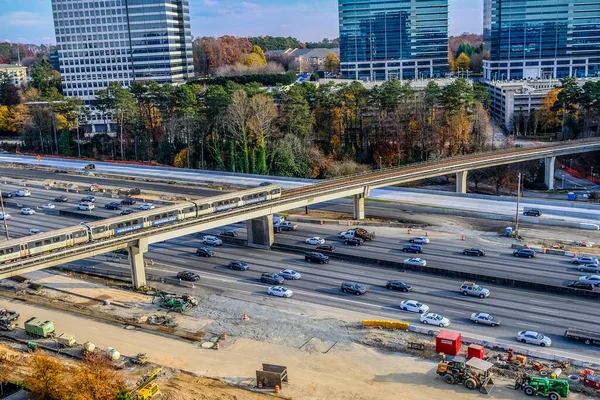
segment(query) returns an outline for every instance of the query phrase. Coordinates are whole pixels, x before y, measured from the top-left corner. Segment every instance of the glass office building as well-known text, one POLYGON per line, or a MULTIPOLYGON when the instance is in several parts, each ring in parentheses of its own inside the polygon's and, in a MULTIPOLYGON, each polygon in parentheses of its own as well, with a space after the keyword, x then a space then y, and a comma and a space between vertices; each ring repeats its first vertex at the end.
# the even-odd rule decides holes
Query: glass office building
POLYGON ((100 1, 78 0, 51 0, 63 90, 65 96, 76 96, 84 99, 92 112, 89 121, 94 127, 94 131, 108 129, 109 125, 95 111, 94 104, 97 91, 108 87, 109 82, 119 82, 126 88, 135 80, 154 80, 161 83, 173 83, 182 82, 194 75, 190 21, 188 0, 110 0, 100 1))
POLYGON ((448 0, 338 0, 339 12, 341 73, 344 78, 377 81, 392 79, 411 79, 441 77, 448 72, 448 0))
POLYGON ((493 80, 520 79, 543 79, 562 78, 567 76, 586 77, 600 76, 600 1, 583 0, 484 0, 484 37, 487 48, 490 52, 490 61, 484 61, 484 75, 486 79, 493 80))

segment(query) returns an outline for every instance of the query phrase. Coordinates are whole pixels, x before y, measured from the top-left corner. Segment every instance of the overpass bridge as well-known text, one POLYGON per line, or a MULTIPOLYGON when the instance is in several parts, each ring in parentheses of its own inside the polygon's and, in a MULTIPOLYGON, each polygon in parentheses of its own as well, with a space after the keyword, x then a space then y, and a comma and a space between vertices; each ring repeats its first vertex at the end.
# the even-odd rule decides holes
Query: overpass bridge
POLYGON ((415 164, 324 181, 320 183, 283 191, 279 199, 233 209, 192 219, 178 221, 170 224, 141 230, 128 234, 57 250, 50 253, 15 260, 0 266, 0 280, 9 277, 121 249, 128 249, 134 287, 146 285, 145 275, 144 256, 151 244, 234 223, 243 220, 247 221, 249 246, 268 248, 273 244, 273 214, 288 210, 312 205, 345 197, 354 197, 354 219, 364 219, 364 201, 372 189, 410 182, 433 177, 451 174, 457 174, 457 192, 466 192, 466 178, 469 170, 540 159, 545 159, 546 183, 550 189, 553 185, 555 158, 558 156, 585 152, 600 151, 600 139, 575 141, 537 148, 515 149, 477 154, 415 164))

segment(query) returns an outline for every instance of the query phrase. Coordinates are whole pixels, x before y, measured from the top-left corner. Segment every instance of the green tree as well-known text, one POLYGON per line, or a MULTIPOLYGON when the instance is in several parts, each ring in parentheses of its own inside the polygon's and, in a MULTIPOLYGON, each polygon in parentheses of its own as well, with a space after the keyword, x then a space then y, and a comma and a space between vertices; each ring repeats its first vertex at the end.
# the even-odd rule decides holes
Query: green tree
POLYGON ((62 90, 62 86, 60 73, 53 68, 48 62, 43 62, 39 63, 35 63, 32 65, 30 70, 31 86, 37 89, 44 98, 47 95, 48 91, 52 88, 59 92, 62 90))
POLYGON ((312 131, 313 121, 313 117, 308 102, 303 95, 301 85, 292 85, 283 95, 282 105, 280 111, 280 116, 279 123, 281 131, 287 134, 292 134, 299 138, 302 142, 307 142, 312 131))
POLYGON ((567 77, 561 80, 561 88, 558 94, 556 103, 554 105, 554 110, 562 110, 562 125, 561 136, 563 140, 567 138, 567 131, 573 132, 573 129, 566 129, 573 126, 573 123, 566 124, 567 114, 571 115, 576 119, 577 109, 582 97, 583 91, 574 77, 567 77))
POLYGON ((19 94, 18 88, 11 82, 9 75, 5 72, 0 72, 0 105, 11 106, 20 104, 21 100, 19 94))
POLYGON ((236 141, 238 146, 241 150, 241 165, 243 173, 250 173, 250 167, 249 143, 248 130, 248 126, 247 126, 251 110, 248 96, 244 90, 237 90, 232 96, 230 105, 228 107, 225 122, 230 133, 236 141))

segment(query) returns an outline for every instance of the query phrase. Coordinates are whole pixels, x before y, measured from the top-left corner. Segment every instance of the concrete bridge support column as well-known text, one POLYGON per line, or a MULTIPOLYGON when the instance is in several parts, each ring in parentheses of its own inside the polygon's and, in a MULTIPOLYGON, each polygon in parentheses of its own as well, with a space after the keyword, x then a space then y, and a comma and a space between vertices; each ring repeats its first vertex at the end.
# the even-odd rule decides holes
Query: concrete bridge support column
POLYGON ((548 157, 544 159, 545 163, 545 183, 549 191, 550 190, 554 190, 554 183, 555 165, 556 157, 548 157))
POLYGON ((247 229, 247 245, 250 247, 266 249, 269 249, 274 242, 273 214, 246 221, 247 229))
POLYGON ((468 171, 462 171, 456 173, 456 192, 459 193, 466 193, 467 191, 467 177, 468 171))
POLYGON ((361 194, 353 196, 353 216, 355 220, 361 220, 365 218, 365 212, 364 208, 365 198, 363 194, 361 194))
POLYGON ((139 288, 146 285, 145 266, 144 259, 144 255, 148 250, 148 240, 145 238, 138 241, 137 245, 131 246, 127 248, 129 254, 129 258, 132 277, 132 283, 135 288, 139 288))

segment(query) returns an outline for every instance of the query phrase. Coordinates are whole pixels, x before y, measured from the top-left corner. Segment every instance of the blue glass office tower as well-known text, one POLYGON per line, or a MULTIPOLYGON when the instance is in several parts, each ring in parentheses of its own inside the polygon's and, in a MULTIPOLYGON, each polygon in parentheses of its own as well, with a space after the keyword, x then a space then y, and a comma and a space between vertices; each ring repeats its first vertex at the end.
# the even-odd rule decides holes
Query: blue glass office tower
POLYGON ((448 0, 338 0, 339 12, 341 73, 344 78, 377 81, 392 79, 410 79, 440 77, 448 72, 448 0))
POLYGON ((544 79, 561 78, 568 76, 585 77, 600 76, 600 0, 484 0, 484 37, 487 48, 490 52, 490 60, 484 62, 484 77, 491 80, 526 79, 540 78, 544 79))

